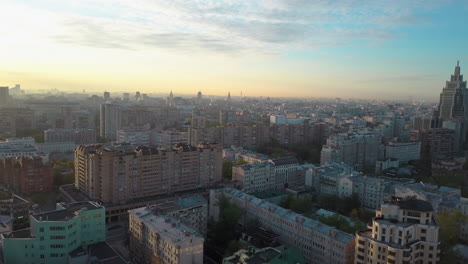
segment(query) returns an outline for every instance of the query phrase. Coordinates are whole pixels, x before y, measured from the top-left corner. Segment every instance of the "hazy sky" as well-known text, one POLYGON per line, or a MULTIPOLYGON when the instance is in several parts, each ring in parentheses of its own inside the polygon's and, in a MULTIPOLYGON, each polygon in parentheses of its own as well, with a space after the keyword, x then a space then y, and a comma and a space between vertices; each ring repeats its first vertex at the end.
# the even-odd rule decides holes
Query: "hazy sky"
POLYGON ((468 77, 468 1, 426 0, 246 0, 191 1, 187 0, 82 0, 76 1, 56 0, 0 0, 1 19, 0 26, 0 86, 11 86, 18 83, 25 89, 55 89, 73 91, 137 91, 152 93, 196 94, 200 89, 204 94, 224 95, 230 91, 232 95, 273 96, 390 98, 405 98, 410 97, 437 98, 445 81, 452 72, 457 60, 468 77))

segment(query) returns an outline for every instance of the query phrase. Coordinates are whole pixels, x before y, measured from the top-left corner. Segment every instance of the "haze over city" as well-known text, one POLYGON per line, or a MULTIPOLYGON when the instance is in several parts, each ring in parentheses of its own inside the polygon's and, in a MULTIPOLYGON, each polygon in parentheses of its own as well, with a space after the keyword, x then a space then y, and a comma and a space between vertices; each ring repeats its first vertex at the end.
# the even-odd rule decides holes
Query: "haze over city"
POLYGON ((145 1, 92 1, 6 1, 0 2, 0 9, 4 11, 0 31, 2 38, 0 45, 0 78, 3 84, 21 83, 26 90, 55 89, 71 92, 100 92, 104 91, 117 92, 138 90, 147 93, 195 94, 198 90, 208 95, 225 95, 229 92, 236 97, 242 92, 246 96, 297 97, 406 98, 412 96, 427 100, 436 100, 439 92, 457 60, 468 67, 466 15, 468 8, 468 1, 281 1, 145 1))

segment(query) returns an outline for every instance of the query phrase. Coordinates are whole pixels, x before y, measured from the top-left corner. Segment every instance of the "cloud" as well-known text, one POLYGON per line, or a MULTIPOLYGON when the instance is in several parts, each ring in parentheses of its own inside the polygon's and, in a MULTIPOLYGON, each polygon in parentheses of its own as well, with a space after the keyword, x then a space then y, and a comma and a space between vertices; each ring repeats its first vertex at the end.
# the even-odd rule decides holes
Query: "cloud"
POLYGON ((29 6, 36 10, 41 10, 56 21, 59 32, 49 32, 42 36, 58 43, 104 48, 129 49, 156 48, 172 50, 181 49, 188 51, 206 51, 229 54, 255 52, 276 53, 286 49, 302 49, 310 47, 314 48, 332 45, 350 45, 354 40, 385 41, 398 38, 397 29, 402 26, 415 25, 429 22, 424 12, 438 7, 442 2, 434 0, 425 1, 421 0, 408 1, 404 0, 387 1, 383 0, 259 0, 255 1, 245 0, 217 0, 197 1, 175 0, 170 1, 158 0, 94 0, 68 1, 48 0, 46 5, 29 6))

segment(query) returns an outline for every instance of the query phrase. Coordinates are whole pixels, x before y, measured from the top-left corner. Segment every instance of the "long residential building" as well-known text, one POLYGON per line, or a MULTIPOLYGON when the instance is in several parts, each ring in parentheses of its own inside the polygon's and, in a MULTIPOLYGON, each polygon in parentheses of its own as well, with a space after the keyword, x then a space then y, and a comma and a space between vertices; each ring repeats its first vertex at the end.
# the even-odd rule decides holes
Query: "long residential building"
POLYGON ((105 218, 105 211, 103 207, 96 203, 87 201, 78 203, 64 204, 57 204, 56 210, 33 215, 30 216, 31 228, 15 231, 11 233, 1 235, 3 250, 4 264, 10 264, 23 263, 52 264, 75 263, 70 261, 73 252, 99 242, 104 242, 106 237, 105 218))
POLYGON ((279 190, 291 187, 303 187, 305 180, 305 174, 304 174, 301 166, 295 157, 282 157, 284 158, 273 159, 260 163, 249 164, 233 166, 232 171, 232 178, 242 190, 249 193, 252 192, 262 191, 275 189, 279 190))
POLYGON ((142 146, 134 148, 129 145, 120 144, 107 147, 102 145, 78 146, 75 152, 75 187, 84 193, 91 199, 106 203, 119 204, 126 203, 134 199, 166 194, 212 186, 222 179, 222 149, 217 145, 200 145, 196 146, 182 145, 176 145, 170 148, 159 149, 155 147, 142 146))
POLYGON ((304 256, 307 262, 312 264, 331 263, 353 263, 354 255, 355 240, 353 235, 340 231, 335 228, 323 224, 317 220, 314 220, 248 194, 241 191, 230 188, 210 190, 210 215, 215 221, 219 219, 219 207, 217 201, 223 196, 228 198, 233 203, 244 210, 244 214, 240 221, 244 224, 251 219, 256 219, 260 222, 262 227, 279 235, 279 242, 289 247, 296 247, 304 256))
POLYGON ((189 129, 189 133, 188 138, 189 144, 212 143, 219 143, 225 148, 232 146, 240 146, 250 150, 254 150, 270 142, 271 138, 275 140, 281 145, 288 146, 311 144, 320 145, 324 143, 329 134, 330 129, 328 124, 321 122, 305 122, 301 124, 295 124, 279 125, 275 124, 269 125, 236 125, 200 128, 195 126, 189 129))
POLYGON ((129 211, 129 234, 130 232, 129 247, 131 252, 139 261, 139 263, 148 264, 166 263, 177 264, 184 264, 188 263, 195 264, 202 264, 203 260, 204 238, 191 228, 182 223, 174 217, 154 214, 152 210, 147 208, 140 208, 129 211))
POLYGON ((356 239, 355 264, 379 263, 398 264, 434 264, 438 263, 440 251, 439 232, 439 227, 435 219, 431 204, 425 201, 413 199, 407 200, 395 200, 384 203, 376 213, 376 217, 373 219, 371 229, 357 232, 356 239))
POLYGON ((44 131, 44 140, 46 143, 67 142, 72 142, 76 144, 89 144, 96 143, 96 130, 92 129, 80 128, 82 129, 49 129, 44 131))

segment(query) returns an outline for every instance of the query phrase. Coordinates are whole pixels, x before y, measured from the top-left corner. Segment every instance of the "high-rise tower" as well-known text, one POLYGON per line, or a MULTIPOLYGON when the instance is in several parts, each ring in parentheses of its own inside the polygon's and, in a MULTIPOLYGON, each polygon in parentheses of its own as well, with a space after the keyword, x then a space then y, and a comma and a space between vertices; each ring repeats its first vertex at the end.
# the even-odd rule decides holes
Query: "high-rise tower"
POLYGON ((108 140, 117 140, 117 132, 121 127, 121 110, 118 105, 106 104, 101 104, 100 109, 100 136, 105 138, 108 140))
POLYGON ((460 72, 459 62, 457 60, 457 64, 455 68, 454 73, 444 87, 440 95, 440 102, 438 108, 434 113, 435 121, 435 126, 439 128, 446 128, 454 130, 456 139, 455 142, 456 146, 455 147, 456 151, 465 149, 468 142, 467 138, 468 126, 468 95, 467 82, 463 80, 463 76, 460 72))
POLYGON ((460 74, 460 68, 458 60, 453 76, 452 74, 449 82, 448 80, 440 96, 440 103, 435 117, 439 120, 439 124, 441 124, 440 120, 441 121, 453 119, 468 119, 468 95, 467 82, 463 80, 463 75, 460 74))

